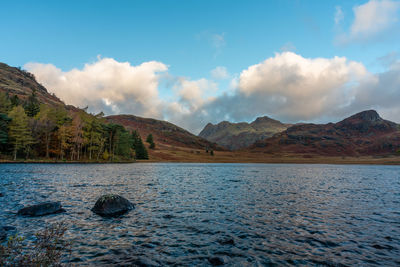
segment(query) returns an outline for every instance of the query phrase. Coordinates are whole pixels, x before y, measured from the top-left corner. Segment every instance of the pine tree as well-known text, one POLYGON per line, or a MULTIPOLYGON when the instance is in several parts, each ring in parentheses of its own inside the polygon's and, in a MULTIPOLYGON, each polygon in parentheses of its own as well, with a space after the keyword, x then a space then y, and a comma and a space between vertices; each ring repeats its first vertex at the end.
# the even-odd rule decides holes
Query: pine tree
POLYGON ((11 107, 15 107, 20 105, 21 103, 21 102, 17 95, 13 95, 10 99, 11 105, 11 107))
POLYGON ((149 134, 147 137, 146 142, 150 144, 150 149, 154 149, 155 147, 155 145, 152 134, 149 134))
POLYGON ((8 125, 10 121, 10 117, 9 119, 6 114, 0 113, 0 147, 1 151, 3 151, 6 144, 7 144, 8 140, 8 125))
POLYGON ((33 117, 37 115, 35 114, 38 114, 40 110, 40 105, 38 100, 37 99, 35 90, 32 90, 32 93, 24 107, 26 113, 29 117, 33 117))
POLYGON ((135 151, 136 157, 136 159, 149 159, 147 150, 143 143, 141 138, 137 131, 133 131, 132 134, 133 147, 135 151))
POLYGON ((33 143, 33 139, 31 133, 28 122, 28 118, 24 110, 21 106, 17 106, 12 109, 9 114, 11 121, 9 125, 9 136, 14 147, 13 153, 14 157, 16 161, 17 153, 21 148, 23 148, 28 151, 29 147, 33 143))

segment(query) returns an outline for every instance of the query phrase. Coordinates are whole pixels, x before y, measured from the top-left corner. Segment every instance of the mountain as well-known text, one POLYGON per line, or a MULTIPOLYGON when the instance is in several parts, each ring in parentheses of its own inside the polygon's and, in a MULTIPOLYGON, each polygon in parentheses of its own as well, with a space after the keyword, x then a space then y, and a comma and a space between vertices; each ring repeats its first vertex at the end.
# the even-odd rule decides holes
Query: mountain
POLYGON ((253 144, 257 141, 265 139, 285 130, 291 125, 287 124, 284 124, 279 121, 270 118, 266 116, 257 118, 254 122, 248 123, 244 122, 238 123, 231 123, 226 120, 215 125, 210 123, 207 124, 204 129, 200 132, 199 136, 204 138, 212 142, 214 142, 231 150, 241 149, 249 146, 253 144))
POLYGON ((169 122, 148 118, 144 118, 132 115, 112 115, 105 118, 109 122, 116 123, 122 125, 129 130, 137 130, 145 141, 148 134, 152 134, 155 142, 159 144, 165 144, 173 146, 190 148, 197 149, 203 149, 207 148, 215 150, 223 150, 223 148, 203 138, 197 136, 169 122))
POLYGON ((399 125, 393 122, 382 119, 375 110, 368 110, 356 114, 337 123, 319 124, 300 124, 292 126, 282 132, 277 134, 270 138, 258 141, 247 150, 254 152, 260 152, 276 154, 302 154, 313 155, 336 156, 354 156, 377 155, 389 154, 397 152, 400 147, 400 136, 399 125))
MULTIPOLYGON (((54 107, 58 105, 66 105, 58 98, 52 94, 48 93, 47 89, 36 81, 34 75, 30 73, 19 68, 11 67, 4 63, 0 63, 0 92, 8 93, 10 97, 16 95, 19 99, 23 101, 27 100, 29 96, 31 96, 34 90, 40 103, 44 103, 54 107)), ((71 108, 73 106, 68 106, 71 108)))

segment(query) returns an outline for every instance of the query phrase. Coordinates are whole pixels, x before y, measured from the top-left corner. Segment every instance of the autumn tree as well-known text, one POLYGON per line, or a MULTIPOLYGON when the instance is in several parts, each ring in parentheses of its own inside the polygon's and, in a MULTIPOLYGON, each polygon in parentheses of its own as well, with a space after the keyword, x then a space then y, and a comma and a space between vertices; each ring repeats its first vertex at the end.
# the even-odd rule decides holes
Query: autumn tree
POLYGON ((69 151, 72 147, 73 145, 72 141, 73 137, 73 130, 71 125, 64 124, 58 128, 57 134, 59 139, 60 147, 60 154, 61 160, 64 160, 64 156, 65 156, 67 151, 69 151))
POLYGON ((81 150, 84 139, 83 138, 83 132, 84 122, 83 122, 79 113, 78 113, 73 117, 72 124, 72 135, 73 133, 72 139, 73 143, 73 147, 71 155, 71 159, 72 161, 74 157, 76 160, 80 160, 81 150))
POLYGON ((39 113, 35 115, 37 130, 38 131, 40 136, 42 137, 45 148, 45 154, 46 158, 49 158, 49 147, 52 133, 56 130, 57 124, 57 122, 53 108, 50 107, 46 105, 41 105, 41 107, 39 113))
POLYGON ((28 117, 25 113, 24 109, 20 106, 16 106, 10 111, 9 116, 11 119, 9 126, 9 136, 12 144, 14 148, 13 149, 14 161, 17 157, 17 152, 24 147, 25 151, 29 151, 29 146, 33 143, 33 139, 31 133, 28 122, 28 117))
POLYGON ((6 114, 10 111, 11 107, 11 102, 6 93, 0 92, 0 113, 5 114, 6 114))
POLYGON ((89 114, 84 114, 83 119, 84 123, 83 132, 84 140, 84 144, 89 154, 89 159, 92 159, 93 155, 97 153, 97 159, 98 159, 103 150, 105 141, 103 128, 104 130, 102 119, 101 121, 102 114, 93 115, 89 114))

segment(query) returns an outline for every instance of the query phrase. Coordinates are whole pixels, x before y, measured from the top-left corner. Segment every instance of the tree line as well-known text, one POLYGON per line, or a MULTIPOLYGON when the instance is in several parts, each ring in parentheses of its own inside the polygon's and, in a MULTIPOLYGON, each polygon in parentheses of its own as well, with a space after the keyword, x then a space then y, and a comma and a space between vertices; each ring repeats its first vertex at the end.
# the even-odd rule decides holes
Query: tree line
MULTIPOLYGON (((11 97, 7 93, 0 92, 0 155, 4 158, 22 158, 26 159, 51 158, 63 161, 116 161, 138 159, 148 159, 148 152, 138 132, 134 131, 130 132, 121 125, 107 122, 101 113, 95 115, 88 113, 86 109, 75 111, 69 111, 62 105, 55 107, 44 104, 40 104, 34 90, 31 95, 26 101, 22 101, 15 95, 11 97)), ((150 147, 154 149, 155 145, 151 135, 150 147)))

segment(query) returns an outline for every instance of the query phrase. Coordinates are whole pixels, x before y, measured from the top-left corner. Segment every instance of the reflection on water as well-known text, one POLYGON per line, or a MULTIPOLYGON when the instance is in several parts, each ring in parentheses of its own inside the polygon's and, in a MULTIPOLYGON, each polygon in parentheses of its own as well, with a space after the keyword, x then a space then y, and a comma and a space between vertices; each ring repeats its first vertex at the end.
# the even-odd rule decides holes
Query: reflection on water
POLYGON ((104 264, 177 265, 206 265, 219 262, 227 265, 248 266, 273 264, 316 265, 379 265, 394 266, 400 264, 400 166, 357 166, 262 164, 137 164, 91 165, 0 165, 0 190, 5 196, 0 199, 0 224, 16 226, 18 231, 28 236, 42 227, 46 223, 65 221, 68 226, 67 238, 72 241, 73 249, 70 260, 80 265, 104 264), (99 196, 106 193, 119 194, 134 202, 136 209, 117 219, 105 219, 93 214, 90 210, 99 196), (15 212, 22 206, 48 200, 61 201, 67 213, 35 218, 16 217, 15 212))

